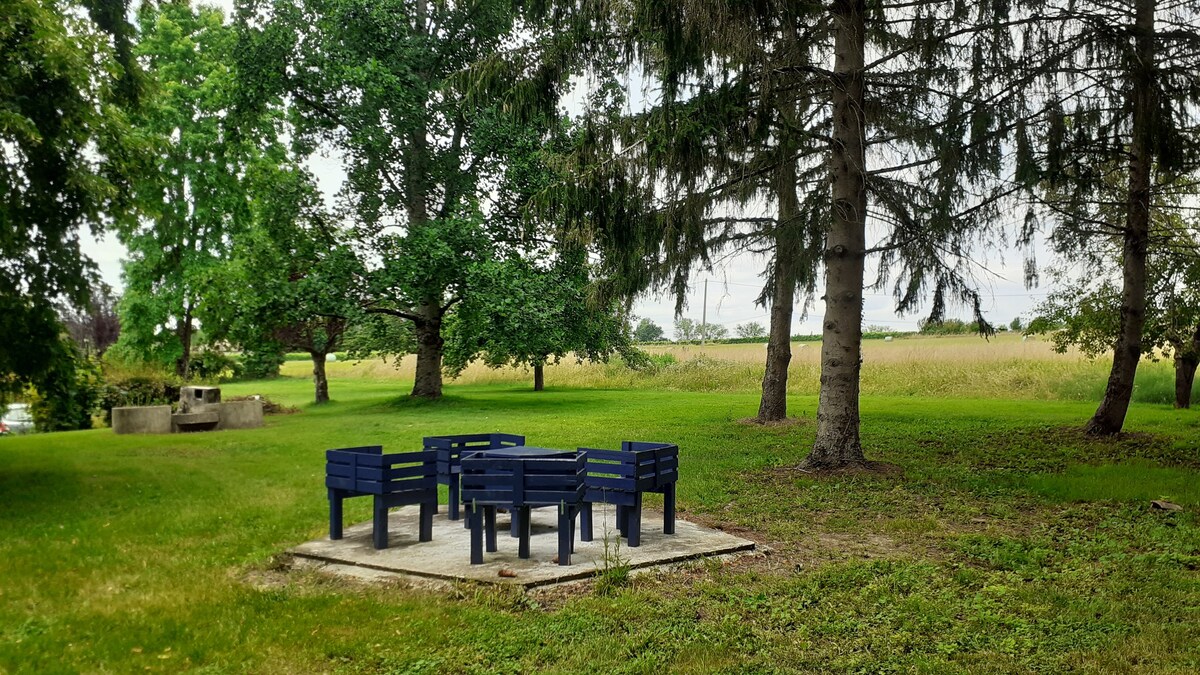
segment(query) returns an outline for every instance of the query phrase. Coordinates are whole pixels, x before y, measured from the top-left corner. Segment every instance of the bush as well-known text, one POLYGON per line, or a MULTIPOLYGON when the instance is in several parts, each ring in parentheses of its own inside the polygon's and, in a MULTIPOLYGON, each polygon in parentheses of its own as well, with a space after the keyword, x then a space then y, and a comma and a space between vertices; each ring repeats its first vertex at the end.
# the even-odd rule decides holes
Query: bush
POLYGON ((149 364, 130 364, 113 361, 106 361, 104 371, 104 383, 100 405, 106 424, 111 424, 111 412, 114 407, 169 405, 178 401, 181 381, 175 374, 167 372, 149 364))
POLYGON ((45 376, 29 390, 30 411, 36 430, 44 432, 88 429, 92 428, 92 415, 100 401, 103 387, 101 373, 97 363, 79 354, 73 346, 64 344, 63 354, 45 376))
POLYGON ((214 350, 209 349, 198 353, 190 362, 190 374, 198 379, 215 382, 237 378, 241 371, 241 364, 233 357, 214 350))
POLYGON ((241 354, 240 363, 240 377, 249 380, 273 378, 279 375, 281 365, 285 360, 285 353, 276 345, 267 345, 259 347, 248 348, 241 354))

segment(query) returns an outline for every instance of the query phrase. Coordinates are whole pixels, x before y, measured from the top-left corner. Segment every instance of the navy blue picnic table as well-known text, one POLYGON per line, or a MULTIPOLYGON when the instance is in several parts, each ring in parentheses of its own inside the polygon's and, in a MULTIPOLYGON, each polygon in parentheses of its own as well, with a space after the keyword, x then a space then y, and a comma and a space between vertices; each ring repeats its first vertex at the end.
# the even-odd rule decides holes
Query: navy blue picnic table
POLYGON ((564 457, 574 457, 578 451, 546 448, 520 445, 516 446, 485 450, 481 450, 480 453, 489 457, 508 458, 519 458, 534 457, 541 458, 564 457))
POLYGON ((569 565, 574 546, 575 520, 581 508, 585 487, 586 458, 578 451, 525 446, 513 446, 478 451, 462 457, 462 500, 468 512, 468 524, 471 530, 471 564, 482 564, 484 548, 489 552, 496 552, 495 515, 497 508, 509 509, 512 519, 512 534, 519 539, 518 556, 524 559, 530 558, 531 515, 529 509, 544 506, 559 507, 559 565, 569 565))
MULTIPOLYGON (((576 451, 519 445, 521 446, 505 447, 479 451, 488 457, 503 458, 567 458, 576 456, 576 451)), ((521 530, 520 509, 513 509, 511 513, 510 536, 519 539, 521 530)))

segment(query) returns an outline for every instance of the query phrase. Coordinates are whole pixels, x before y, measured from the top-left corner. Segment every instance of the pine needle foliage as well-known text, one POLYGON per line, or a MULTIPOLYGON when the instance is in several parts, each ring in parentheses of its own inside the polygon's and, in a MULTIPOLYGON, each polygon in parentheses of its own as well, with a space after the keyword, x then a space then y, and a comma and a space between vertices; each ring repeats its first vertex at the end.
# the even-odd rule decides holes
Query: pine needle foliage
POLYGON ((665 286, 675 293, 681 309, 691 274, 733 251, 757 251, 770 257, 760 301, 769 301, 780 278, 811 301, 822 270, 826 276, 826 345, 842 343, 844 353, 828 355, 824 375, 829 433, 818 432, 817 447, 829 452, 822 465, 862 463, 857 408, 865 260, 877 270, 871 288, 891 288, 899 313, 927 308, 930 319, 939 320, 952 301, 970 305, 983 331, 989 332, 976 287, 975 247, 1001 237, 1003 204, 1019 190, 1000 180, 1005 168, 1004 141, 1013 131, 1017 103, 1012 81, 997 74, 1014 71, 1012 17, 1009 2, 918 2, 899 5, 851 0, 828 3, 769 1, 731 3, 709 0, 675 3, 632 0, 614 32, 626 36, 625 64, 655 83, 657 96, 635 115, 595 119, 580 154, 580 180, 559 196, 566 208, 575 206, 612 262, 625 294, 665 286))

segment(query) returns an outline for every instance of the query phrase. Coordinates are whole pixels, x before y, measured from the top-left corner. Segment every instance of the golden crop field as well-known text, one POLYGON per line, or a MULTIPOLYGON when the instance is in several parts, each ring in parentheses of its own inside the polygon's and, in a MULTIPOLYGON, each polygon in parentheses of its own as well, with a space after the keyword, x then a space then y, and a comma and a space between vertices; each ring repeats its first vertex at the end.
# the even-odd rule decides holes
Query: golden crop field
MULTIPOLYGON (((1090 360, 1076 353, 1057 354, 1048 339, 1032 337, 1027 340, 1016 334, 1001 334, 988 340, 975 336, 897 338, 890 342, 870 339, 864 343, 862 390, 865 395, 876 395, 1032 399, 1098 399, 1107 373, 1108 359, 1090 360)), ((547 387, 652 388, 689 391, 743 391, 759 389, 765 361, 766 344, 739 344, 685 345, 663 344, 643 348, 654 358, 654 366, 634 371, 616 359, 606 364, 579 363, 570 357, 546 368, 547 387)), ((330 377, 411 380, 415 357, 409 356, 396 363, 377 360, 331 362, 328 367, 330 377)), ((794 342, 788 390, 799 395, 818 393, 820 342, 794 342)), ((1170 402, 1172 373, 1169 362, 1147 362, 1140 367, 1138 401, 1170 402)), ((526 384, 533 379, 529 368, 490 369, 476 362, 449 384, 526 384)), ((282 374, 302 378, 311 371, 307 361, 285 362, 282 374)))

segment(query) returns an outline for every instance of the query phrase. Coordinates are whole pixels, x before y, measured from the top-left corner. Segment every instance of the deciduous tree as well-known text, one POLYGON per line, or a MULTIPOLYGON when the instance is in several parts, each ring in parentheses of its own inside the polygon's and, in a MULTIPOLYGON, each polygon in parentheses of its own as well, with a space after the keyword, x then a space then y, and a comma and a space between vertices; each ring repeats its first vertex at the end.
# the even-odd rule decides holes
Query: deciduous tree
POLYGON ((266 116, 257 121, 259 129, 243 120, 244 128, 235 132, 231 124, 234 78, 232 70, 236 35, 219 10, 207 7, 193 8, 189 2, 145 3, 139 11, 141 37, 134 51, 146 67, 148 95, 134 119, 139 131, 152 139, 155 165, 133 183, 142 211, 137 218, 117 221, 118 236, 130 253, 124 264, 125 289, 120 305, 122 332, 118 348, 129 356, 172 364, 179 376, 187 379, 206 278, 228 256, 234 233, 250 221, 248 193, 242 179, 250 163, 278 148, 273 125, 266 116))
POLYGON ((566 82, 562 64, 531 58, 542 34, 523 18, 521 8, 506 0, 485 0, 468 4, 422 0, 264 0, 245 3, 240 14, 241 64, 249 109, 266 97, 285 94, 293 100, 297 148, 310 153, 323 143, 345 158, 348 174, 344 192, 355 215, 355 247, 370 258, 365 282, 358 287, 364 310, 411 322, 416 341, 417 362, 412 395, 437 398, 442 392, 443 329, 447 314, 472 291, 467 283, 472 269, 522 238, 505 217, 510 205, 491 204, 489 182, 504 173, 504 149, 492 143, 497 120, 509 115, 534 123, 531 111, 552 112, 557 88, 566 82), (515 50, 516 60, 500 57, 515 50))
POLYGON ((646 318, 641 318, 634 330, 634 337, 637 342, 650 342, 662 340, 664 337, 664 332, 662 328, 652 321, 646 318))
POLYGON ((760 324, 756 322, 748 322, 737 325, 735 329, 739 338, 760 338, 767 334, 766 329, 760 324))
MULTIPOLYGON (((0 50, 4 60, 0 72, 0 260, 0 397, 53 373, 58 378, 65 354, 60 341, 61 326, 54 310, 57 303, 86 306, 96 269, 81 248, 81 236, 99 232, 107 220, 130 209, 127 178, 141 170, 138 136, 129 129, 117 81, 121 72, 109 33, 78 11, 78 5, 30 0, 6 0, 0 4, 0 50)), ((123 17, 106 27, 119 30, 123 17)))

